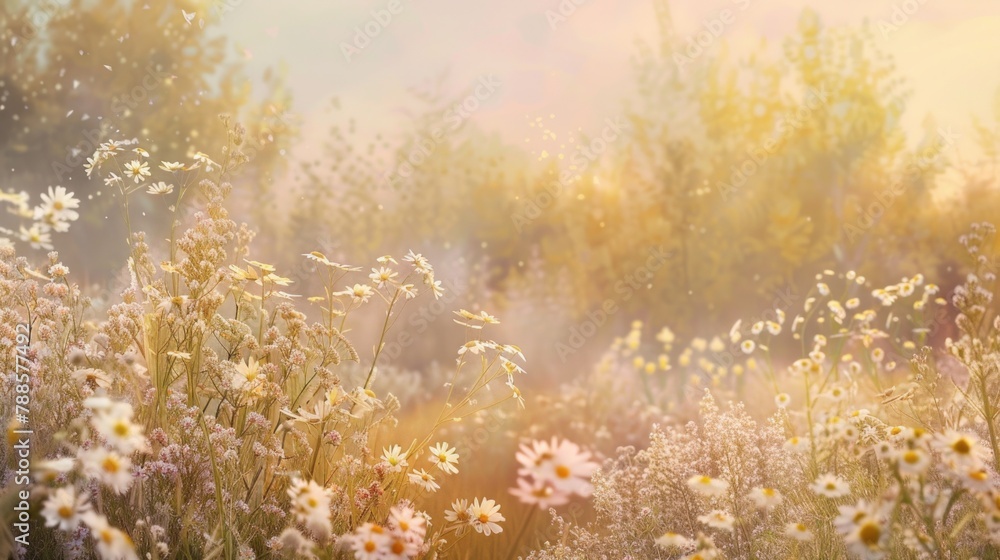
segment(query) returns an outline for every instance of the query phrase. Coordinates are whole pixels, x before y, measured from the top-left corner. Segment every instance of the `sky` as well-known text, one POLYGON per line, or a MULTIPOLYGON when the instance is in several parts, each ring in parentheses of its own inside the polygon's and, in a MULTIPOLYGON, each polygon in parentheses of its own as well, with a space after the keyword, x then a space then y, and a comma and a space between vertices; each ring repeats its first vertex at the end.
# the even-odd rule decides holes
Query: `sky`
MULTIPOLYGON (((652 0, 505 0, 501 2, 428 0, 287 0, 280 2, 257 0, 228 0, 234 7, 223 22, 226 35, 244 49, 251 76, 284 62, 294 98, 293 110, 303 116, 305 145, 318 145, 332 122, 322 109, 337 95, 345 112, 356 118, 361 133, 397 130, 406 109, 419 107, 410 93, 445 76, 444 91, 457 95, 466 93, 485 75, 501 83, 470 117, 485 130, 495 131, 512 143, 523 142, 528 133, 528 119, 555 114, 553 130, 599 130, 604 119, 618 114, 634 80, 630 63, 640 41, 648 42, 656 35, 652 0), (345 55, 344 48, 366 27, 376 35, 364 47, 345 55), (550 18, 561 11, 565 20, 550 18), (373 13, 382 13, 380 24, 373 13)), ((990 116, 993 96, 1000 86, 1000 5, 992 0, 802 1, 774 0, 678 0, 670 3, 677 34, 683 38, 696 34, 725 9, 733 10, 734 20, 708 49, 719 48, 724 41, 735 54, 765 36, 774 45, 793 32, 804 7, 815 8, 825 26, 858 25, 865 20, 900 24, 890 33, 875 35, 883 48, 892 55, 913 92, 904 126, 916 133, 929 113, 942 125, 956 128, 960 148, 970 141, 969 115, 990 116)))

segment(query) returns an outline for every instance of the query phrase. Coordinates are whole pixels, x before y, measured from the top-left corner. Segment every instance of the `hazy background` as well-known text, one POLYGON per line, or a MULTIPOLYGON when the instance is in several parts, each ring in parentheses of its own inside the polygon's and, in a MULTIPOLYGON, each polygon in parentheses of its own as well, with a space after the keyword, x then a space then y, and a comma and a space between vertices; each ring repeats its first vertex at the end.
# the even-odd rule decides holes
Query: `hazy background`
MULTIPOLYGON (((447 314, 461 306, 500 314, 511 340, 525 341, 533 358, 559 371, 588 363, 635 319, 674 326, 681 336, 727 329, 737 317, 755 316, 785 293, 797 304, 818 270, 857 268, 880 281, 924 271, 946 285, 956 279, 953 240, 973 220, 993 218, 1000 207, 996 178, 1000 127, 1000 9, 981 1, 842 2, 629 0, 468 2, 400 0, 401 11, 349 61, 342 50, 388 1, 220 0, 140 3, 111 0, 3 0, 0 87, 0 178, 4 191, 36 194, 62 184, 84 202, 72 233, 54 233, 52 244, 101 302, 114 301, 122 284, 126 246, 119 194, 82 170, 93 140, 136 138, 157 160, 189 161, 196 149, 219 157, 227 136, 215 116, 224 112, 247 125, 251 162, 233 175, 229 210, 259 232, 254 251, 296 282, 297 294, 319 289, 301 254, 314 250, 368 268, 378 255, 414 250, 429 255, 454 297, 434 312, 433 335, 400 351, 398 365, 419 367, 451 355, 457 336, 447 314), (578 185, 523 225, 517 219, 568 168, 579 143, 600 135, 607 119, 628 121, 633 129, 582 171, 578 185), (723 191, 733 172, 817 86, 830 91, 832 99, 792 134, 734 198, 723 191), (393 187, 385 179, 486 75, 501 83, 407 180, 393 187), (678 69, 672 58, 728 9, 734 17, 691 64, 678 69), (610 298, 619 310, 567 357, 559 348, 610 298), (660 246, 671 256, 651 279, 623 293, 616 289, 660 246), (899 180, 904 193, 883 201, 885 189, 899 180), (548 14, 575 8, 553 26, 548 14)), ((162 198, 135 196, 129 212, 137 230, 147 230, 155 256, 174 216, 162 198)), ((27 246, 15 215, 3 223, 3 233, 23 251, 40 257, 46 250, 27 246)), ((177 213, 185 224, 204 201, 193 201, 177 213)))
MULTIPOLYGON (((545 12, 558 10, 559 1, 512 0, 505 2, 457 3, 438 0, 402 3, 404 9, 371 45, 347 62, 339 44, 353 40, 355 29, 371 19, 370 11, 385 8, 385 1, 328 2, 303 0, 275 3, 246 0, 229 15, 220 31, 245 50, 246 66, 256 75, 269 66, 285 65, 297 112, 309 117, 303 129, 303 147, 316 146, 328 131, 322 110, 331 96, 338 96, 365 130, 391 130, 402 110, 414 104, 408 88, 424 85, 447 73, 447 91, 457 94, 483 74, 495 74, 505 82, 501 92, 472 117, 475 122, 513 143, 524 142, 528 118, 556 114, 552 128, 558 132, 590 129, 607 117, 634 88, 630 63, 637 41, 653 42, 656 32, 653 0, 586 1, 553 30, 545 12)), ((1000 8, 990 3, 970 0, 912 2, 919 7, 898 30, 877 40, 892 56, 914 92, 902 125, 915 133, 928 113, 943 123, 967 123, 970 114, 988 112, 1000 74, 1000 8)), ((819 1, 749 0, 746 10, 732 0, 683 1, 668 2, 679 38, 693 36, 723 9, 734 9, 736 20, 708 50, 727 46, 737 54, 766 38, 773 50, 795 29, 803 8, 816 9, 825 25, 838 26, 892 21, 895 6, 902 9, 906 2, 847 0, 833 4, 819 1)), ((968 148, 969 135, 962 139, 968 148)))

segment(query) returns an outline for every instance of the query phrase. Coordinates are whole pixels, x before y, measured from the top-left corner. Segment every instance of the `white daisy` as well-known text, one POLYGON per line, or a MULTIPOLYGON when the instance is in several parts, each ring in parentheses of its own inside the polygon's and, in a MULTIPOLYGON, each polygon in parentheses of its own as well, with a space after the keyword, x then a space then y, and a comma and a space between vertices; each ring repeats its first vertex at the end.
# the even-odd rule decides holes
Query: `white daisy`
POLYGON ((46 519, 45 527, 54 527, 62 531, 72 531, 79 525, 82 515, 91 509, 85 496, 76 494, 74 487, 58 488, 45 501, 41 514, 46 519))
POLYGON ((389 464, 391 472, 400 472, 409 465, 406 459, 407 453, 402 451, 400 445, 394 445, 383 450, 382 460, 389 464))
POLYGON ((480 501, 477 497, 470 508, 471 524, 476 531, 487 536, 494 533, 499 533, 503 530, 499 523, 505 521, 504 516, 499 513, 500 507, 495 501, 484 498, 480 501))
POLYGON ((408 474, 409 481, 420 486, 424 489, 430 492, 436 491, 441 488, 435 481, 433 476, 422 469, 418 469, 411 473, 408 474))
POLYGON ((457 473, 458 469, 453 465, 457 464, 459 457, 454 446, 449 449, 447 442, 441 442, 430 448, 430 461, 438 466, 437 467, 446 473, 453 474, 457 473))

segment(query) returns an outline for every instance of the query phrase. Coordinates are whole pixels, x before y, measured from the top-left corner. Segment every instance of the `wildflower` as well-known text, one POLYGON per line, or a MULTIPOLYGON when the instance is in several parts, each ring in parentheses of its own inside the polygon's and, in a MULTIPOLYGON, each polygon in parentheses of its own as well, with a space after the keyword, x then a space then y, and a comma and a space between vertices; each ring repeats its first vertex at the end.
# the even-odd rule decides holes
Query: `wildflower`
POLYGON ((687 484, 689 488, 703 495, 717 497, 725 494, 728 489, 729 484, 726 480, 716 479, 703 475, 697 475, 688 479, 687 484))
POLYGON ((559 491, 586 497, 592 493, 593 488, 589 480, 598 467, 597 463, 590 460, 591 454, 568 440, 560 440, 553 438, 550 444, 538 441, 533 442, 532 448, 522 444, 516 458, 526 467, 518 471, 523 475, 530 474, 541 480, 549 482, 559 491))
POLYGON ((162 181, 154 183, 151 183, 146 192, 153 195, 166 195, 172 193, 174 189, 174 185, 170 184, 169 185, 162 181))
POLYGON ((89 477, 97 480, 112 490, 115 494, 123 494, 132 486, 131 463, 130 458, 121 456, 117 452, 108 450, 102 447, 96 447, 89 450, 82 451, 79 456, 85 474, 89 477))
POLYGON ((793 436, 786 441, 784 445, 785 448, 794 451, 799 452, 803 452, 809 449, 809 439, 796 436, 793 436))
POLYGON ((688 548, 692 543, 691 539, 678 534, 670 532, 667 532, 654 540, 654 544, 663 549, 680 548, 688 548))
POLYGON ((730 514, 722 510, 713 510, 706 515, 698 516, 699 521, 711 527, 727 531, 732 531, 736 519, 730 514))
POLYGON ((294 413, 287 408, 283 408, 279 411, 293 420, 291 421, 309 424, 319 423, 324 421, 330 417, 334 412, 334 407, 325 399, 315 403, 312 412, 301 407, 294 413))
POLYGON ((406 299, 412 299, 417 296, 417 292, 414 288, 414 284, 407 284, 400 286, 400 290, 404 293, 406 299))
POLYGON ((41 215, 51 215, 54 220, 59 222, 74 221, 79 218, 79 214, 74 209, 79 207, 80 200, 75 198, 73 192, 67 192, 67 189, 61 186, 56 186, 54 189, 50 186, 47 193, 41 193, 42 204, 36 210, 36 220, 41 215))
POLYGON ((127 162, 124 166, 124 175, 129 178, 132 178, 136 184, 137 184, 145 180, 145 178, 151 175, 148 164, 145 162, 141 162, 138 160, 134 160, 130 162, 127 162))
POLYGON ((416 271, 422 274, 429 274, 433 269, 427 259, 420 254, 417 254, 410 250, 403 260, 412 263, 416 271))
POLYGON ((468 501, 464 499, 457 499, 452 504, 452 509, 445 511, 444 517, 447 522, 454 523, 471 523, 471 516, 468 501))
POLYGON ((43 228, 48 227, 36 222, 27 229, 23 226, 20 226, 20 237, 23 242, 29 243, 32 248, 50 250, 54 248, 51 242, 51 234, 43 228))
POLYGON ((670 346, 675 340, 675 336, 673 332, 667 327, 663 327, 660 332, 656 336, 656 340, 662 343, 666 346, 670 346))
POLYGON ((845 496, 850 493, 850 488, 847 482, 838 476, 831 474, 823 474, 809 487, 816 493, 832 499, 845 496))
POLYGON ((335 293, 334 295, 343 295, 352 296, 354 303, 366 303, 370 298, 373 292, 371 287, 367 285, 356 284, 352 287, 348 287, 343 291, 335 293))
POLYGON ((975 466, 967 467, 962 470, 959 479, 960 483, 974 492, 987 492, 994 488, 993 481, 989 471, 985 467, 976 465, 975 466))
POLYGON ((843 387, 837 386, 832 386, 826 394, 827 398, 834 402, 838 402, 842 400, 846 397, 847 393, 843 387))
POLYGON ((291 509, 297 520, 310 530, 313 534, 322 538, 326 538, 332 530, 330 505, 332 496, 332 491, 311 480, 306 482, 295 478, 287 492, 292 501, 291 509))
POLYGON ((897 285, 899 295, 902 297, 907 297, 913 294, 915 290, 913 283, 909 282, 903 282, 897 285))
POLYGON ((384 448, 382 459, 390 465, 390 472, 401 472, 403 468, 408 466, 406 459, 407 452, 401 451, 401 447, 398 445, 394 445, 388 448, 384 448))
POLYGON ((446 473, 453 474, 457 473, 458 469, 454 466, 458 461, 459 457, 454 447, 448 448, 448 443, 442 442, 430 447, 430 460, 437 465, 437 467, 446 473))
POLYGON ((484 498, 480 501, 477 497, 470 508, 471 524, 476 531, 487 536, 494 533, 499 533, 503 530, 499 523, 505 521, 504 516, 499 513, 500 507, 495 501, 484 498))
POLYGON ((426 519, 423 515, 417 514, 412 507, 402 506, 395 506, 390 509, 389 524, 391 528, 398 530, 408 537, 412 537, 415 540, 422 541, 426 533, 426 519))
POLYGON ((799 541, 809 541, 813 539, 814 535, 803 523, 788 523, 785 528, 785 534, 799 541))
POLYGON ((146 440, 142 432, 142 427, 132 422, 133 412, 132 405, 125 403, 115 403, 111 406, 98 412, 91 421, 94 428, 109 444, 125 454, 146 449, 146 440))
POLYGON ((157 310, 164 313, 168 313, 175 310, 183 311, 187 307, 189 299, 187 295, 178 295, 176 296, 166 297, 161 300, 157 306, 157 310))
POLYGON ((35 470, 35 479, 41 482, 53 482, 61 476, 72 471, 76 464, 76 460, 71 457, 63 457, 55 459, 39 461, 33 465, 35 470))
POLYGON ((786 393, 780 393, 774 397, 774 401, 777 407, 784 409, 790 404, 791 397, 786 393))
POLYGON ((751 490, 749 497, 754 501, 756 508, 770 510, 782 503, 783 499, 782 495, 774 488, 757 487, 751 490))
POLYGON ((960 433, 949 429, 943 434, 938 434, 935 438, 933 442, 934 447, 943 455, 944 460, 948 463, 965 464, 976 463, 980 460, 981 450, 977 440, 973 435, 960 433))
POLYGON ((766 328, 770 335, 776 336, 781 333, 782 329, 781 325, 779 323, 772 321, 766 321, 766 328))
POLYGON ((901 473, 915 475, 923 474, 930 465, 930 457, 925 451, 918 447, 901 450, 896 457, 898 466, 901 473))
POLYGON ((89 528, 96 542, 97 550, 101 557, 107 560, 138 560, 138 556, 135 550, 133 542, 127 534, 109 524, 104 516, 92 511, 82 514, 82 519, 89 528))
POLYGON ((849 549, 856 554, 865 558, 877 557, 881 557, 887 534, 879 520, 873 517, 867 517, 855 528, 845 536, 845 541, 849 549))
POLYGON ((307 254, 303 254, 306 258, 322 264, 326 266, 348 272, 356 272, 361 270, 361 268, 329 261, 322 253, 315 251, 307 254))
POLYGON ((222 167, 218 163, 214 162, 208 155, 203 153, 204 152, 196 151, 192 157, 198 164, 205 164, 205 172, 211 173, 216 166, 222 167))
POLYGON ((385 267, 381 267, 378 269, 372 268, 372 273, 368 276, 376 286, 380 288, 384 286, 387 282, 391 282, 399 274, 385 267))
POLYGON ((236 366, 232 382, 233 388, 250 396, 259 396, 265 377, 261 374, 260 363, 251 355, 246 362, 239 362, 236 366))
POLYGON ((165 171, 170 172, 175 172, 180 170, 184 168, 184 165, 178 162, 171 162, 161 161, 159 168, 165 171))
POLYGON ((355 532, 349 539, 355 559, 360 560, 381 560, 387 551, 389 545, 390 537, 382 526, 371 523, 366 523, 358 528, 355 532))
POLYGON ((409 481, 420 486, 427 491, 433 492, 441 488, 435 481, 434 477, 423 469, 418 469, 414 472, 408 474, 409 481))
POLYGON ((485 351, 486 347, 483 341, 477 340, 471 340, 462 345, 457 351, 458 355, 462 355, 470 351, 473 355, 477 355, 481 352, 485 351))
POLYGON ((543 510, 568 503, 570 495, 568 493, 557 490, 551 483, 531 477, 518 477, 517 482, 518 488, 510 488, 510 493, 519 498, 522 503, 537 506, 543 510))
POLYGON ((111 386, 112 382, 111 376, 102 370, 94 368, 85 368, 74 371, 70 376, 79 383, 94 388, 107 388, 111 386))
POLYGON ((848 533, 858 526, 865 520, 874 515, 874 512, 865 500, 861 500, 855 505, 842 505, 838 506, 839 515, 833 521, 834 527, 842 533, 848 533))
POLYGON ((441 284, 441 281, 436 281, 431 278, 429 281, 425 282, 428 286, 429 285, 435 298, 435 299, 439 299, 444 294, 444 290, 441 284))
POLYGON ((72 531, 78 526, 81 520, 81 515, 90 510, 90 506, 85 495, 77 495, 73 487, 67 488, 57 488, 48 498, 43 505, 42 514, 46 521, 44 526, 55 527, 63 531, 72 531))
POLYGON ((717 353, 721 352, 725 350, 725 346, 719 337, 714 337, 710 342, 708 347, 710 351, 717 353))
POLYGON ((747 339, 743 341, 740 345, 742 351, 746 354, 751 354, 755 350, 756 346, 755 341, 747 339))

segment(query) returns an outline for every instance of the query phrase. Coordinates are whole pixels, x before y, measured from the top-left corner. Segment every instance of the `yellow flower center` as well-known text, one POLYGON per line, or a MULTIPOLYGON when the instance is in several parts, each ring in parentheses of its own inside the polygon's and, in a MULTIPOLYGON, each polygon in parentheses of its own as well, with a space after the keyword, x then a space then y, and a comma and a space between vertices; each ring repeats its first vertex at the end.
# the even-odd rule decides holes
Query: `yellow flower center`
POLYGON ((970 442, 966 438, 961 438, 952 444, 952 449, 957 453, 962 455, 966 455, 970 453, 972 449, 970 442))
POLYGON ((859 532, 859 538, 864 544, 870 548, 874 548, 878 543, 881 537, 882 532, 880 527, 874 523, 868 523, 862 527, 859 532))
POLYGON ((62 505, 58 510, 58 515, 64 519, 68 519, 72 517, 74 512, 73 508, 66 505, 62 505))
POLYGON ((109 473, 117 473, 120 469, 121 465, 117 459, 113 457, 107 457, 102 464, 102 468, 109 473))
POLYGON ((393 553, 397 555, 401 555, 405 548, 402 542, 398 540, 393 542, 391 549, 393 553))
POLYGON ((569 468, 563 465, 556 466, 555 472, 558 477, 563 479, 570 478, 571 472, 569 468))
POLYGON ((367 552, 371 553, 375 551, 377 547, 375 542, 371 541, 373 540, 368 540, 367 542, 366 540, 364 547, 366 552, 367 552))
POLYGON ((127 422, 120 420, 115 424, 114 431, 116 436, 120 437, 124 437, 128 435, 129 430, 129 426, 127 422))
POLYGON ((486 513, 481 513, 478 518, 479 522, 484 524, 488 522, 489 521, 489 517, 486 513))
POLYGON ((903 458, 904 462, 911 465, 918 463, 920 459, 920 455, 916 452, 911 450, 904 453, 903 458))

